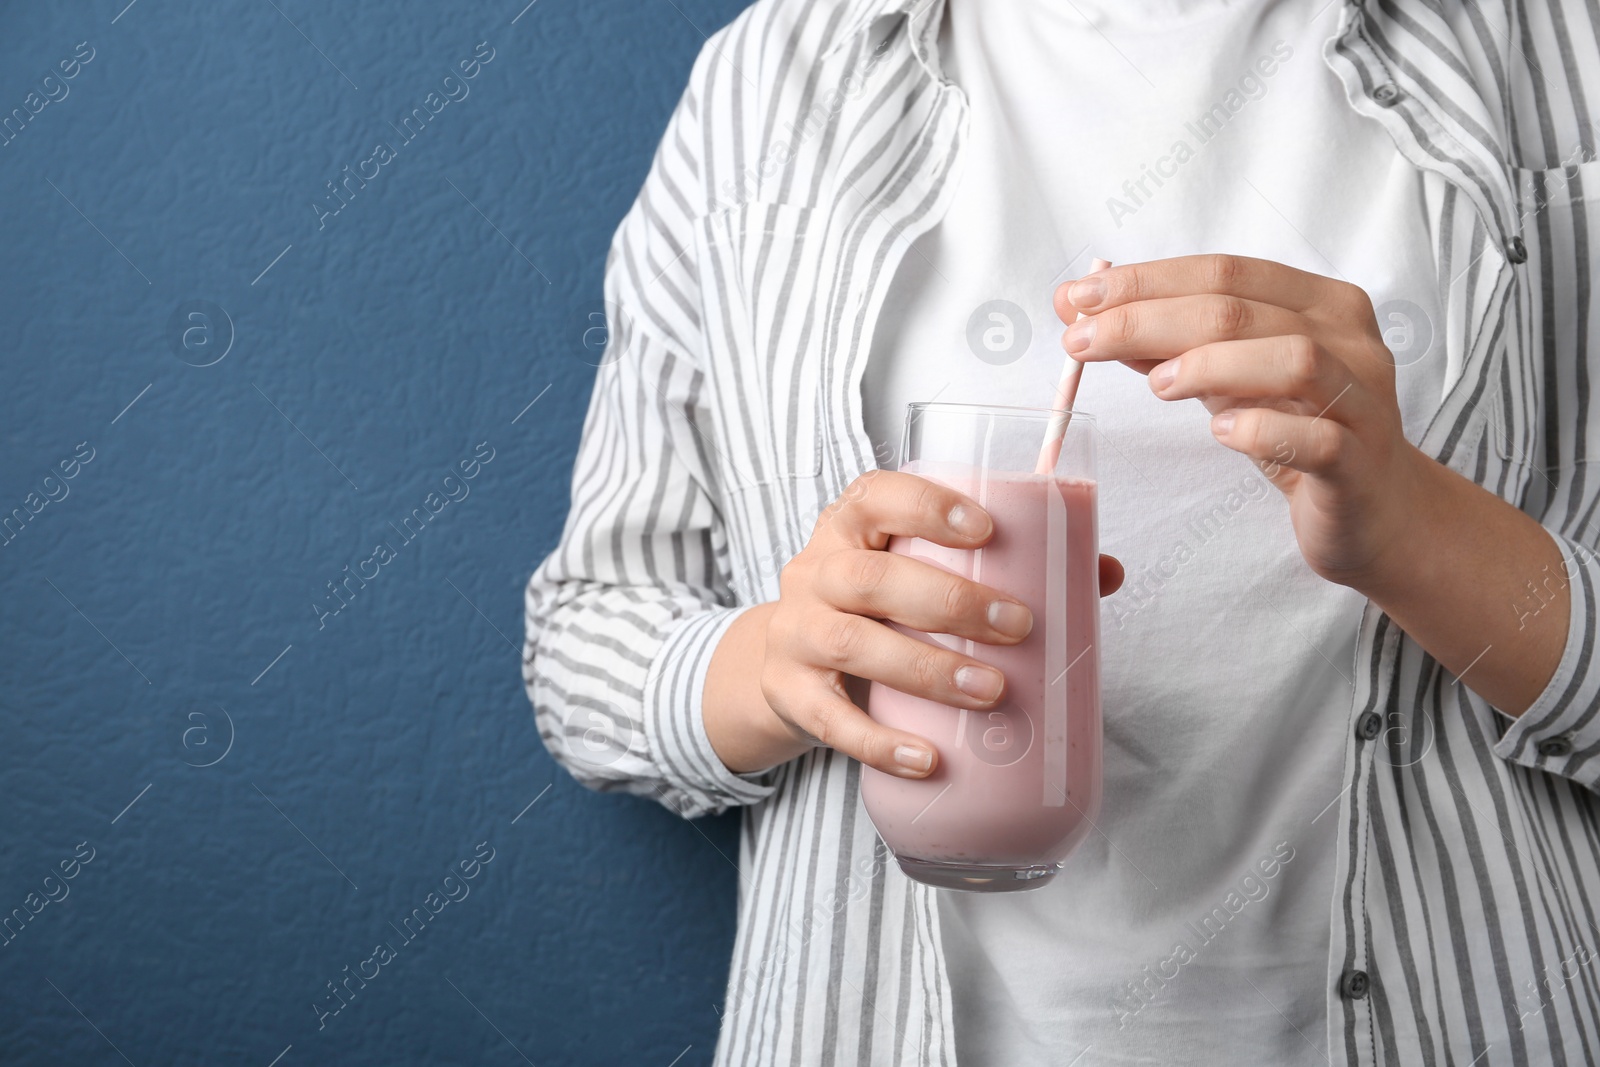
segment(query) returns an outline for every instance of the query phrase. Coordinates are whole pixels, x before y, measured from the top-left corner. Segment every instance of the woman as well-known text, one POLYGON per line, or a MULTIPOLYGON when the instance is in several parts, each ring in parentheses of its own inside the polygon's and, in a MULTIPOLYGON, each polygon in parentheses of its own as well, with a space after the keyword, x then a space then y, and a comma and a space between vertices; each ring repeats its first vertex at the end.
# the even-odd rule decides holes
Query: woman
MULTIPOLYGON (((529 582, 526 680, 545 744, 587 785, 651 795, 689 817, 743 804, 740 916, 717 1063, 1549 1063, 1600 1057, 1598 761, 1600 688, 1594 589, 1600 481, 1586 467, 1599 426, 1588 390, 1600 351, 1591 305, 1596 227, 1584 197, 1600 181, 1589 105, 1600 82, 1600 16, 1584 4, 1166 0, 1056 4, 1011 0, 762 0, 707 43, 607 267, 611 338, 585 430, 564 540, 529 582), (1078 405, 1096 414, 1102 453, 1102 542, 1128 563, 1129 581, 1103 608, 1107 791, 1097 831, 1046 889, 997 898, 933 892, 899 873, 860 809, 859 762, 908 778, 929 774, 937 755, 925 738, 876 726, 852 699, 862 678, 973 710, 995 706, 1005 681, 975 659, 910 643, 881 620, 1003 645, 1028 632, 1027 611, 988 590, 879 551, 893 534, 980 545, 992 526, 973 502, 893 470, 903 404, 933 398, 1045 406, 1062 354, 1088 362, 1078 405), (1091 254, 1121 265, 1080 277, 1091 254)), ((1121 565, 1102 561, 1104 592, 1121 581, 1121 565)))

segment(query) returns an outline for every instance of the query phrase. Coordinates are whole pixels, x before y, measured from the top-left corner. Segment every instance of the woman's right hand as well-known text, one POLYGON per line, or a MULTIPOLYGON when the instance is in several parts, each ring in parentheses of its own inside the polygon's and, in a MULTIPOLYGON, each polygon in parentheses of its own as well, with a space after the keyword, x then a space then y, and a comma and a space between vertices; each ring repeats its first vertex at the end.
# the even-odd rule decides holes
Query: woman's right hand
MULTIPOLYGON (((1019 643, 1033 628, 1031 611, 1013 597, 918 560, 884 551, 891 536, 918 537, 950 548, 975 550, 994 533, 991 519, 972 499, 937 483, 906 473, 875 470, 861 476, 819 516, 809 543, 782 569, 779 600, 746 611, 718 645, 706 683, 704 718, 714 748, 731 770, 754 771, 781 763, 817 745, 826 745, 884 772, 910 778, 926 777, 936 764, 936 749, 924 738, 877 723, 852 701, 846 686, 851 678, 871 680, 952 707, 982 710, 999 705, 1006 689, 1003 674, 978 659, 902 634, 887 623, 999 645, 1019 643)), ((1121 584, 1122 568, 1111 557, 1101 557, 1102 594, 1121 584)))
POLYGON ((877 769, 904 777, 923 777, 933 769, 937 750, 924 738, 877 724, 846 693, 847 676, 866 679, 952 707, 982 710, 997 706, 1006 690, 1003 673, 979 660, 896 631, 888 623, 995 644, 1016 644, 1030 633, 1034 620, 1028 608, 1012 597, 919 560, 884 551, 891 536, 918 537, 954 549, 975 549, 992 537, 993 525, 987 513, 965 495, 907 472, 871 471, 861 476, 819 517, 808 545, 782 569, 778 603, 768 619, 760 686, 769 706, 800 743, 830 746, 877 769))

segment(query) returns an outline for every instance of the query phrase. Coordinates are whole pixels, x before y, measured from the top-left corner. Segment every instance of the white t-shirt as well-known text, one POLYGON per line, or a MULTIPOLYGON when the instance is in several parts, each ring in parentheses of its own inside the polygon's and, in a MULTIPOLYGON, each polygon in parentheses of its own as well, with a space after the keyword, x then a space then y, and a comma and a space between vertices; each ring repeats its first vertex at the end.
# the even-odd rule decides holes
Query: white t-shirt
MULTIPOLYGON (((1247 459, 1214 441, 1201 403, 1157 400, 1143 376, 1115 364, 1086 367, 1077 403, 1100 427, 1102 548, 1128 565, 1128 585, 1102 604, 1106 789, 1099 827, 1046 889, 999 896, 941 893, 941 917, 962 1067, 1026 1064, 1324 1064, 1335 814, 1324 814, 1339 800, 1361 596, 1313 576, 1299 554, 1284 500, 1247 459)), ((938 54, 945 73, 970 99, 970 130, 959 190, 948 215, 905 254, 892 284, 862 384, 866 423, 881 456, 893 457, 907 401, 938 399, 1048 406, 1063 357, 1051 292, 1098 256, 1124 263, 1218 250, 1266 258, 1361 285, 1377 304, 1396 362, 1405 431, 1416 440, 1442 395, 1445 372, 1434 269, 1419 177, 1376 124, 1355 114, 1320 54, 1342 6, 1321 0, 1071 0, 950 0, 938 54)))

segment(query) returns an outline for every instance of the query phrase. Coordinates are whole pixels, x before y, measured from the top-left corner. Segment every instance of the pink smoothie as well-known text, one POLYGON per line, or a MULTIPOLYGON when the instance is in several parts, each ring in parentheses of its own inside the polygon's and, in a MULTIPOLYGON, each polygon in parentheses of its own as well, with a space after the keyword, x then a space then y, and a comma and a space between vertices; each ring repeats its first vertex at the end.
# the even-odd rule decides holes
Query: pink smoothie
POLYGON ((904 633, 966 653, 1004 672, 1008 693, 998 709, 986 712, 956 709, 872 683, 867 711, 877 721, 929 738, 940 753, 936 770, 925 780, 906 780, 863 767, 862 794, 867 811, 886 844, 899 856, 945 863, 1021 867, 1058 864, 1089 832, 1101 799, 1101 711, 1099 665, 1099 602, 1096 485, 1093 481, 1018 473, 997 474, 944 464, 931 468, 918 464, 906 469, 954 487, 984 506, 997 529, 989 545, 973 552, 950 549, 920 539, 892 538, 888 551, 923 560, 1012 595, 1029 606, 1036 621, 1031 635, 1016 646, 998 646, 900 628, 904 633))

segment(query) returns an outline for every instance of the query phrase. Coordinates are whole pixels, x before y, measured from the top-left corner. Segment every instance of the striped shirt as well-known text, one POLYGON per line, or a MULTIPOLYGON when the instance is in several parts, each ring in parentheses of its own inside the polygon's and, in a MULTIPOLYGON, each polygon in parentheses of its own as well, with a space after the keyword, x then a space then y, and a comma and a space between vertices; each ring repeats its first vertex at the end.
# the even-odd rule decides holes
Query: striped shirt
MULTIPOLYGON (((779 568, 805 545, 819 511, 876 461, 861 419, 860 380, 874 325, 899 257, 948 208, 966 137, 966 99, 939 74, 936 38, 944 0, 761 0, 706 42, 637 200, 614 237, 606 274, 609 338, 578 453, 564 538, 528 583, 524 677, 544 744, 586 786, 651 796, 688 818, 743 805, 738 926, 716 1063, 953 1064, 955 1054, 935 895, 900 874, 860 808, 858 764, 822 749, 761 775, 732 774, 716 758, 701 723, 701 692, 712 650, 741 608, 777 598, 779 568)), ((1435 458, 1535 516, 1563 546, 1566 568, 1506 594, 1506 611, 1531 614, 1564 584, 1572 597, 1568 641, 1549 686, 1518 720, 1498 713, 1369 603, 1360 622, 1342 793, 1326 815, 1340 822, 1327 986, 1330 1057, 1352 1064, 1534 1064, 1600 1061, 1600 818, 1600 663, 1596 663, 1600 475, 1587 467, 1600 425, 1589 382, 1600 367, 1592 262, 1600 234, 1586 190, 1599 187, 1600 7, 1580 0, 1329 0, 1345 7, 1323 56, 1357 112, 1381 124, 1422 177, 1447 365, 1445 395, 1418 444, 1435 458)))

